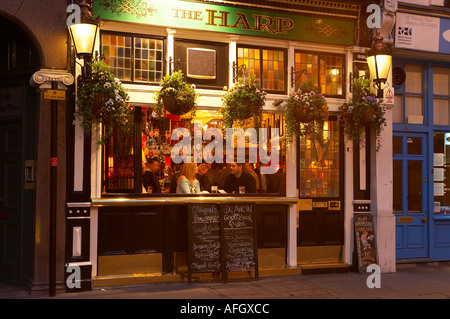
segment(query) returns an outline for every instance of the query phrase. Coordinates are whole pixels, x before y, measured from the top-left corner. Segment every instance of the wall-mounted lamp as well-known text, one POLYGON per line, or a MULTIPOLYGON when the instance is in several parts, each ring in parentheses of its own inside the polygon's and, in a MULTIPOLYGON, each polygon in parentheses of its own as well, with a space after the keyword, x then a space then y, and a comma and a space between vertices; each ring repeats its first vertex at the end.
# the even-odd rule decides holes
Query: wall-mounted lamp
POLYGON ((367 62, 369 67, 370 75, 374 82, 375 86, 377 89, 377 98, 383 98, 383 91, 382 84, 386 83, 388 76, 390 68, 392 57, 391 49, 386 46, 383 42, 383 39, 380 34, 380 30, 377 30, 377 34, 374 40, 373 44, 371 48, 367 53, 367 62))
POLYGON ((85 0, 81 0, 79 4, 81 11, 81 18, 79 23, 74 23, 69 26, 69 30, 74 46, 77 57, 84 59, 83 76, 85 76, 85 71, 88 62, 90 62, 94 54, 95 43, 98 31, 99 24, 99 20, 94 18, 90 10, 90 6, 85 0))

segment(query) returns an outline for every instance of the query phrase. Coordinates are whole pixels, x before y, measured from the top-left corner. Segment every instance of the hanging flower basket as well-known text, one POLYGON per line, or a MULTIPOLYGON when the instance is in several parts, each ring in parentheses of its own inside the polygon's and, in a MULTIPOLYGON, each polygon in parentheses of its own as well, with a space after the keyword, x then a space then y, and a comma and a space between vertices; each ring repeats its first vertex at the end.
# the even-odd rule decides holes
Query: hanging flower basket
POLYGON ((353 91, 353 96, 350 100, 339 107, 338 119, 344 127, 344 132, 348 138, 360 143, 362 134, 364 133, 367 127, 374 127, 377 139, 377 151, 381 147, 380 140, 380 135, 382 130, 387 124, 384 115, 385 111, 380 102, 370 90, 370 79, 359 78, 354 80, 353 91))
POLYGON ((297 108, 299 109, 294 110, 293 114, 295 118, 295 120, 299 122, 300 123, 310 123, 314 118, 314 114, 311 113, 306 111, 307 110, 303 109, 297 108))
POLYGON ((187 101, 184 103, 180 102, 175 95, 166 95, 168 96, 163 96, 163 103, 164 107, 167 111, 173 115, 180 116, 185 114, 192 110, 194 106, 194 102, 192 101, 187 101))
POLYGON ((190 85, 182 80, 183 76, 182 71, 178 71, 170 75, 166 75, 160 82, 161 89, 155 93, 157 102, 155 111, 160 118, 165 116, 164 110, 172 114, 173 115, 180 116, 196 109, 198 99, 200 95, 195 91, 195 85, 190 85))
POLYGON ((226 92, 223 98, 223 104, 221 111, 223 115, 224 126, 228 128, 237 127, 243 127, 249 124, 252 120, 254 121, 253 126, 257 129, 261 127, 262 110, 265 103, 266 93, 255 81, 255 76, 251 76, 249 79, 241 80, 233 85, 229 90, 225 87, 226 92))
POLYGON ((295 92, 291 93, 286 102, 284 113, 284 115, 286 126, 287 141, 291 142, 295 136, 304 136, 313 133, 319 125, 323 125, 323 122, 328 119, 328 107, 325 98, 320 94, 318 89, 313 82, 308 80, 304 82, 300 88, 295 92))
POLYGON ((91 78, 81 81, 78 89, 77 100, 77 105, 75 113, 81 120, 81 124, 86 134, 91 135, 92 123, 101 123, 103 126, 103 131, 100 137, 100 144, 105 143, 109 137, 113 134, 113 129, 122 126, 127 126, 132 109, 128 103, 129 97, 122 85, 119 79, 114 76, 109 67, 105 62, 99 60, 90 64, 91 70, 91 78))
POLYGON ((246 120, 253 116, 254 113, 259 111, 258 110, 259 106, 257 102, 256 103, 254 102, 249 98, 245 98, 243 102, 244 106, 244 113, 242 119, 246 120))

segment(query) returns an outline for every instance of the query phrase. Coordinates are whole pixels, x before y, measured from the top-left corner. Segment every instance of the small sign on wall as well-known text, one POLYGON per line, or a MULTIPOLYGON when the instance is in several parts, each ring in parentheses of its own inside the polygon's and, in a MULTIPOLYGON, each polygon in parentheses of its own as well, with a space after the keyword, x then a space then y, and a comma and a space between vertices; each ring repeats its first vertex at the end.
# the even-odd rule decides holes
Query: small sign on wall
POLYGON ((389 87, 384 90, 384 100, 383 100, 386 105, 390 105, 393 106, 394 104, 394 89, 393 87, 389 87))

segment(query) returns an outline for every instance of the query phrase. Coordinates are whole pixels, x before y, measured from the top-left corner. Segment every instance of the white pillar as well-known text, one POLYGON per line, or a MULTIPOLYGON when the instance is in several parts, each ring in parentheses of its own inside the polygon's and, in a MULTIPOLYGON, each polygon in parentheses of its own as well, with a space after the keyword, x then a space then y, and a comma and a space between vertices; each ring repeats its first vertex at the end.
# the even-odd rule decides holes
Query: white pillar
POLYGON ((371 208, 375 226, 378 261, 382 273, 391 273, 396 271, 396 263, 395 236, 396 232, 395 225, 395 217, 393 213, 393 162, 392 139, 392 109, 387 109, 385 116, 387 120, 388 126, 384 128, 381 134, 381 147, 377 153, 376 148, 377 143, 375 134, 372 132, 372 146, 371 151, 372 162, 376 165, 372 165, 371 172, 372 183, 371 192, 371 208))
MULTIPOLYGON (((297 267, 297 204, 293 204, 289 206, 287 220, 288 229, 287 234, 288 234, 287 251, 287 263, 289 267, 297 267)), ((298 197, 297 192, 297 151, 296 153, 297 145, 296 140, 290 144, 287 145, 286 156, 286 197, 298 197)), ((290 64, 287 66, 289 71, 294 62, 295 48, 293 43, 289 43, 288 60, 290 64)), ((288 77, 288 94, 294 89, 290 87, 291 80, 291 75, 289 72, 288 77)))

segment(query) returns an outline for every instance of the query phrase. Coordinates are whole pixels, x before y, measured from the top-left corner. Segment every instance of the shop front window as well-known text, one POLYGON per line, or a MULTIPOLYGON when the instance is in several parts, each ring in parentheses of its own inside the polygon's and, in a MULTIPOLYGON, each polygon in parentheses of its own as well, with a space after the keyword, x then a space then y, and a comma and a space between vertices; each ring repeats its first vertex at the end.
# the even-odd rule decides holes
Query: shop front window
MULTIPOLYGON (((185 158, 179 164, 175 159, 174 154, 189 155, 190 160, 197 163, 196 179, 199 181, 200 191, 204 193, 230 193, 234 190, 227 189, 226 177, 232 173, 231 161, 227 155, 228 148, 225 130, 220 112, 213 110, 196 110, 195 114, 188 114, 184 116, 175 116, 168 114, 163 119, 157 118, 152 108, 142 107, 135 107, 133 119, 129 122, 135 124, 126 129, 118 128, 115 133, 103 147, 103 194, 131 193, 168 195, 177 193, 178 179, 185 163, 185 158), (182 136, 178 139, 172 140, 172 131, 182 129, 188 136, 182 136), (184 137, 190 139, 189 149, 181 148, 174 152, 182 143, 184 137), (207 137, 208 128, 213 132, 220 132, 218 136, 207 137), (217 146, 213 149, 209 143, 215 143, 217 137, 217 146), (200 159, 196 158, 196 154, 200 154, 200 159)), ((284 166, 285 160, 284 145, 279 145, 277 154, 270 154, 272 137, 270 128, 279 128, 282 124, 282 115, 264 113, 262 121, 263 127, 268 129, 268 143, 260 144, 261 136, 257 135, 255 141, 249 136, 244 137, 243 144, 243 151, 245 162, 240 168, 251 176, 254 186, 248 187, 244 193, 263 194, 286 194, 285 185, 286 181, 284 166), (274 161, 266 164, 258 162, 260 153, 269 154, 269 159, 274 161), (260 174, 263 166, 273 167, 272 174, 260 174)), ((232 145, 233 159, 239 157, 239 142, 237 139, 232 145)), ((244 132, 250 128, 243 128, 244 132)), ((240 192, 236 188, 235 193, 240 192)))
POLYGON ((434 176, 434 213, 441 213, 446 214, 450 213, 450 192, 447 190, 450 189, 450 132, 438 132, 434 134, 433 174, 434 176))

